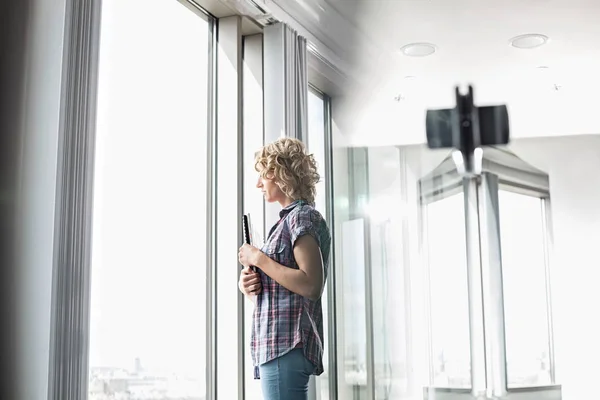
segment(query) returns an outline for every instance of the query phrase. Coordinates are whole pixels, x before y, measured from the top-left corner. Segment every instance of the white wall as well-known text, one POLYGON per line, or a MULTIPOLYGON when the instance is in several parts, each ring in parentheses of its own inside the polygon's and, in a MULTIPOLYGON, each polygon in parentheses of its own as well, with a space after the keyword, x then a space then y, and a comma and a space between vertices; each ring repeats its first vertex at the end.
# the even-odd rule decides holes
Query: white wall
MULTIPOLYGON (((363 99, 363 103, 358 106, 354 105, 345 112, 344 116, 348 121, 344 124, 349 127, 344 132, 352 146, 376 146, 424 144, 426 140, 425 122, 426 118, 426 108, 399 104, 393 101, 385 104, 371 105, 368 99, 363 99)), ((572 105, 566 106, 564 112, 559 115, 552 115, 548 113, 548 108, 538 107, 531 109, 524 106, 520 108, 512 107, 508 103, 511 128, 511 137, 520 139, 545 137, 549 136, 556 137, 572 134, 592 134, 600 130, 600 123, 589 103, 584 111, 579 108, 573 109, 572 105), (577 128, 574 132, 575 127, 569 125, 569 121, 575 121, 577 128)))
MULTIPOLYGON (((414 145, 426 143, 425 123, 427 110, 439 108, 435 106, 409 102, 395 102, 391 94, 388 102, 377 102, 371 97, 378 93, 356 92, 340 99, 341 104, 336 117, 344 135, 349 144, 354 147, 371 146, 414 145)), ((560 97, 552 97, 557 93, 551 93, 546 102, 532 105, 528 103, 530 99, 525 91, 519 99, 494 103, 489 105, 504 104, 508 105, 511 138, 518 139, 549 137, 559 137, 576 134, 581 135, 593 134, 600 131, 600 120, 596 116, 593 102, 573 104, 560 97), (554 114, 548 111, 557 108, 563 111, 554 114)), ((454 100, 443 107, 454 107, 454 100)), ((583 89, 581 96, 591 96, 583 89)))
POLYGON ((16 285, 18 310, 18 372, 20 392, 19 399, 43 399, 47 398, 49 357, 52 273, 57 154, 57 145, 59 136, 64 23, 65 19, 65 0, 52 1, 31 1, 29 39, 27 45, 27 57, 24 125, 20 179, 20 208, 18 216, 20 261, 16 285))

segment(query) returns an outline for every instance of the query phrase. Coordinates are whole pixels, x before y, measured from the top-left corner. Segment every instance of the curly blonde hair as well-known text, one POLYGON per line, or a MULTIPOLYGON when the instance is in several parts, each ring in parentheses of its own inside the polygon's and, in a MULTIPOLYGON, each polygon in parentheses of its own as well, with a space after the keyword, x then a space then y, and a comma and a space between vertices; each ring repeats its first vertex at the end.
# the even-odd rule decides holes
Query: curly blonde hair
POLYGON ((280 188, 284 194, 293 200, 305 200, 310 203, 313 203, 316 195, 316 185, 320 180, 320 176, 317 171, 317 164, 313 155, 307 153, 304 145, 300 140, 289 138, 281 138, 261 148, 255 155, 255 169, 264 178, 273 179, 280 188))

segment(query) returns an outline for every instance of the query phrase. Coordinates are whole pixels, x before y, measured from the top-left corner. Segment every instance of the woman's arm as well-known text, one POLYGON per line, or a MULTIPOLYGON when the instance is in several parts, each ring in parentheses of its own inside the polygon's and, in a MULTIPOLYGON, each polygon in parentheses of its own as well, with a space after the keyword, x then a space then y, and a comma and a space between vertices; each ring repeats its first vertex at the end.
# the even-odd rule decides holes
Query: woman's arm
POLYGON ((321 252, 315 239, 310 235, 306 234, 298 238, 295 243, 293 251, 295 259, 300 269, 295 269, 284 266, 273 260, 259 250, 248 245, 244 245, 240 250, 240 262, 243 264, 248 261, 255 261, 248 264, 253 265, 259 268, 266 274, 278 283, 287 289, 295 293, 314 301, 318 300, 323 292, 324 282, 323 262, 321 252))

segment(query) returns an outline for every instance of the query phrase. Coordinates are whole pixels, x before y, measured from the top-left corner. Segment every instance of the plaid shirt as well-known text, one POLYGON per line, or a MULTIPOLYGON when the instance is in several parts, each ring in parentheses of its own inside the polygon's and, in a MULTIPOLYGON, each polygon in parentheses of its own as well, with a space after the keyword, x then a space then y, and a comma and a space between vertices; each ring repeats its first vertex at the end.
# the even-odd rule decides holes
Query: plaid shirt
MULTIPOLYGON (((312 301, 286 289, 258 269, 262 284, 262 292, 257 296, 253 319, 253 326, 251 338, 251 352, 254 365, 258 366, 284 355, 295 348, 302 347, 305 357, 316 366, 315 374, 320 375, 323 371, 322 361, 324 349, 323 322, 321 299, 312 301)), ((280 211, 281 220, 271 229, 268 239, 261 250, 276 262, 290 268, 299 269, 294 258, 293 248, 297 239, 306 234, 313 236, 320 248, 322 254, 324 270, 324 279, 326 279, 331 239, 330 233, 323 216, 304 200, 297 200, 280 211)))

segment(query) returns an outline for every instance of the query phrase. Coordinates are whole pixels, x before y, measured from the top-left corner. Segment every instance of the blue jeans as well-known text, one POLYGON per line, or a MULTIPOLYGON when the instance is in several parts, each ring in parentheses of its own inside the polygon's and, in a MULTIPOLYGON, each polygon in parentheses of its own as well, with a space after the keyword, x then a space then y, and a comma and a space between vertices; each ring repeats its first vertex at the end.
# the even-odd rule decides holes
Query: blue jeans
POLYGON ((306 359, 301 348, 297 348, 282 356, 266 363, 260 366, 260 377, 264 400, 306 400, 308 397, 308 386, 309 378, 314 372, 316 368, 310 361, 306 359))

